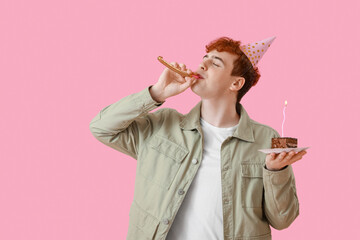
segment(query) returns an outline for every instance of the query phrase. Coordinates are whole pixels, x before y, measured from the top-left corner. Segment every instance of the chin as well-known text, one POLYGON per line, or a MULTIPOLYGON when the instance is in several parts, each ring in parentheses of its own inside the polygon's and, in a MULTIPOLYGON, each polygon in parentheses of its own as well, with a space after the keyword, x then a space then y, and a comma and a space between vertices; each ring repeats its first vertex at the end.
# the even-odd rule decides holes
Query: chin
POLYGON ((194 85, 190 87, 191 91, 197 95, 201 97, 201 95, 199 93, 199 88, 196 86, 194 85))
POLYGON ((195 93, 196 93, 196 88, 195 90, 196 86, 192 85, 191 87, 190 85, 190 89, 195 93))

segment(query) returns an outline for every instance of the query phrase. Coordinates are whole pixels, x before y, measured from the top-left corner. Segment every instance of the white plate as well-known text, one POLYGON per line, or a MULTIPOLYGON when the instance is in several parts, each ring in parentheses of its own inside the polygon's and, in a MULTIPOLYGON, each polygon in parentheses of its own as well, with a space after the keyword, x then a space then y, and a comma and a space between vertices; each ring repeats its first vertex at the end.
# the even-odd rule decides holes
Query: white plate
POLYGON ((273 153, 290 152, 292 150, 296 152, 300 152, 301 151, 310 148, 308 147, 302 147, 300 148, 279 148, 265 149, 261 149, 257 150, 263 152, 267 154, 269 153, 273 153))

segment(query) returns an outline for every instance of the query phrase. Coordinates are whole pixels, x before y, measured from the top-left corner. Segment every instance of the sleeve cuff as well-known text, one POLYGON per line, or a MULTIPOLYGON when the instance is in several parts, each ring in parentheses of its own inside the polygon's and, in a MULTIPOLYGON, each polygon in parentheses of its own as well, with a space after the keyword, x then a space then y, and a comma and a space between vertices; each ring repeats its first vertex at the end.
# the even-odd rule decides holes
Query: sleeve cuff
POLYGON ((162 105, 165 101, 159 102, 155 101, 151 96, 150 92, 150 88, 154 85, 151 85, 140 91, 136 98, 134 98, 134 101, 136 105, 142 109, 142 111, 147 112, 148 112, 162 105))
POLYGON ((291 166, 286 166, 286 167, 282 169, 277 171, 273 171, 266 169, 266 165, 264 163, 263 168, 263 178, 266 179, 270 179, 270 181, 274 184, 281 184, 287 182, 291 177, 291 166))

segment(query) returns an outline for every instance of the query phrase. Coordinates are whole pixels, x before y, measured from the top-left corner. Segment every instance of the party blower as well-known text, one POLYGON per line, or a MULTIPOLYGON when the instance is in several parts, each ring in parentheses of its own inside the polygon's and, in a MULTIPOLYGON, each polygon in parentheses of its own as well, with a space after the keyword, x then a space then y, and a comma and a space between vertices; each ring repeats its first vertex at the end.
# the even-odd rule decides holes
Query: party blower
POLYGON ((183 71, 181 70, 176 68, 164 60, 162 56, 159 56, 157 59, 164 65, 171 70, 179 74, 183 77, 194 77, 198 79, 202 77, 200 75, 196 73, 192 73, 190 74, 185 71, 183 71))

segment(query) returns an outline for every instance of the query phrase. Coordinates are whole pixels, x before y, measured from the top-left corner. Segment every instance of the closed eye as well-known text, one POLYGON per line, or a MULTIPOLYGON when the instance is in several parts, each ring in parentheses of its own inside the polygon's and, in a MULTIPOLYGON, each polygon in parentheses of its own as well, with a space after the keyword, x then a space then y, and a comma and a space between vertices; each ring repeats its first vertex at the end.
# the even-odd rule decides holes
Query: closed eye
POLYGON ((217 63, 216 65, 212 59, 212 64, 218 67, 220 67, 217 63))
MULTIPOLYGON (((216 67, 220 67, 220 65, 215 64, 213 59, 215 58, 219 60, 224 64, 223 60, 220 58, 216 56, 212 56, 211 58, 212 58, 213 65, 218 66, 216 67)), ((206 55, 202 58, 204 59, 209 57, 210 56, 206 55)))

